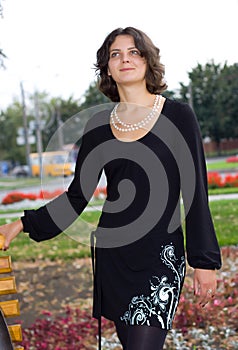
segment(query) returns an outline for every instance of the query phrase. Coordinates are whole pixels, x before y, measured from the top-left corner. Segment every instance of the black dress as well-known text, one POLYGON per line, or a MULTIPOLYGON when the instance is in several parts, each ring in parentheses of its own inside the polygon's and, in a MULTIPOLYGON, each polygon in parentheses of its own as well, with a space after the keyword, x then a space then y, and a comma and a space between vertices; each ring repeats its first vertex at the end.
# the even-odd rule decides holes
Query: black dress
POLYGON ((189 105, 172 100, 167 98, 160 116, 150 131, 137 141, 123 142, 116 139, 113 134, 109 123, 110 117, 110 109, 101 110, 89 120, 85 129, 76 165, 75 177, 66 192, 51 202, 37 210, 27 210, 22 218, 24 229, 36 242, 54 237, 70 225, 85 208, 94 191, 103 168, 107 179, 107 196, 96 231, 92 233, 92 252, 94 264, 94 299, 93 316, 98 318, 102 315, 108 319, 130 325, 142 325, 155 326, 170 330, 178 303, 185 276, 185 254, 190 267, 206 269, 219 269, 221 265, 221 256, 208 204, 206 167, 200 131, 196 117, 189 105), (185 209, 185 238, 183 234, 181 221, 181 192, 185 209))

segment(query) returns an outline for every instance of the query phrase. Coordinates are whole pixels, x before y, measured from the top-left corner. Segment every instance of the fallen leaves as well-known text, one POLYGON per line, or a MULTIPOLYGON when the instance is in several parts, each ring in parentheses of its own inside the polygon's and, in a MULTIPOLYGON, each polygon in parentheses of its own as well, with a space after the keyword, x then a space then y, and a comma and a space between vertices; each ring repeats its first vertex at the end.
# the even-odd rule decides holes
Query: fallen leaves
MULTIPOLYGON (((24 345, 26 350, 36 349, 59 350, 83 349, 88 350, 97 348, 97 321, 91 317, 92 303, 92 280, 91 261, 88 257, 67 262, 62 260, 52 261, 25 262, 14 263, 14 269, 16 277, 18 294, 20 305, 23 330, 25 341, 24 345)), ((222 350, 233 350, 238 349, 237 323, 238 297, 238 246, 222 247, 223 268, 218 272, 218 289, 215 299, 203 309, 198 308, 194 300, 192 285, 193 270, 188 266, 182 295, 174 323, 174 329, 167 335, 166 350, 184 349, 195 350, 211 349, 222 350)), ((121 349, 112 322, 103 319, 103 349, 112 349, 117 350, 121 349)))

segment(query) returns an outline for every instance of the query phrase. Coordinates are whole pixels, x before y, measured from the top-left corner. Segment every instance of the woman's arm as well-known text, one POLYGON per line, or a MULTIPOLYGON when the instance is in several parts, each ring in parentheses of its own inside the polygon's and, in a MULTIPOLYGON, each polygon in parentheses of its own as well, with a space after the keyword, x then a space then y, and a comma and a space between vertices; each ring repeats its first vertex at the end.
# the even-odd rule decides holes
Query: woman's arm
POLYGON ((208 195, 207 172, 204 152, 201 134, 198 122, 196 116, 188 104, 182 104, 181 111, 181 122, 180 129, 187 144, 192 157, 193 162, 189 164, 183 164, 184 168, 193 166, 194 186, 190 188, 188 181, 184 181, 181 178, 181 185, 185 214, 186 244, 188 263, 195 268, 212 270, 221 268, 221 256, 220 251, 209 206, 208 195))
POLYGON ((19 230, 29 233, 29 237, 37 242, 50 239, 58 235, 70 226, 78 217, 86 207, 94 192, 100 177, 101 171, 98 170, 100 166, 98 163, 99 159, 97 152, 93 152, 96 145, 95 134, 96 136, 96 128, 88 128, 86 126, 82 140, 76 163, 74 178, 67 191, 45 205, 35 210, 24 210, 24 216, 17 223, 11 226, 5 226, 4 232, 9 229, 9 238, 16 236, 19 232, 19 230), (87 164, 86 171, 85 173, 85 164, 87 164), (90 154, 95 156, 89 157, 90 154), (91 181, 91 177, 93 177, 93 181, 91 181))
POLYGON ((209 206, 208 196, 207 173, 204 151, 200 128, 196 117, 189 105, 183 104, 181 115, 182 122, 181 129, 186 142, 192 155, 194 171, 194 187, 192 192, 187 188, 188 184, 182 181, 182 192, 185 211, 186 248, 188 262, 194 269, 194 293, 198 298, 199 304, 203 306, 214 296, 217 284, 216 279, 216 269, 220 269, 221 265, 221 256, 220 251, 209 206))

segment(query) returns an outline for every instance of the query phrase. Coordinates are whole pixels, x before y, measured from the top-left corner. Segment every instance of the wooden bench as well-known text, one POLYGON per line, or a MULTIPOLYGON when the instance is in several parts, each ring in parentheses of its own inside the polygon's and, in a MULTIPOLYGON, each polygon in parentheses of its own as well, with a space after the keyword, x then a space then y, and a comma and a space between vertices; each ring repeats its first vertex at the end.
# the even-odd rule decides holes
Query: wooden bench
MULTIPOLYGON (((2 300, 2 296, 17 293, 16 284, 15 278, 12 273, 12 264, 10 256, 0 256, 0 350, 25 350, 22 346, 15 344, 22 341, 22 330, 20 324, 10 324, 5 320, 11 317, 16 317, 20 315, 19 303, 18 299, 8 300, 2 300)), ((1 238, 3 237, 0 233, 0 248, 1 250, 4 240, 1 238)))

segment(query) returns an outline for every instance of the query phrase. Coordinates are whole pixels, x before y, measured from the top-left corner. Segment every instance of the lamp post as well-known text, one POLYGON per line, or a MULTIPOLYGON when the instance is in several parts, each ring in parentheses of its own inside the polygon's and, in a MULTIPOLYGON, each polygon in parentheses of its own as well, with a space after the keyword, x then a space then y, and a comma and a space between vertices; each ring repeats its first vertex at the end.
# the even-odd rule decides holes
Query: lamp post
POLYGON ((30 150, 29 135, 27 123, 26 107, 25 102, 25 95, 24 91, 23 84, 24 83, 20 82, 20 86, 22 99, 22 105, 23 123, 24 135, 26 154, 26 163, 28 166, 30 175, 32 175, 31 169, 30 158, 30 150))
POLYGON ((64 141, 62 128, 61 111, 61 103, 59 99, 57 99, 56 104, 56 115, 57 127, 58 141, 59 145, 59 149, 62 150, 64 146, 64 141))
POLYGON ((43 172, 42 165, 42 142, 41 123, 41 117, 39 111, 39 106, 38 95, 37 91, 35 91, 34 96, 34 106, 35 114, 36 130, 37 146, 37 150, 39 161, 40 178, 42 179, 43 172))

